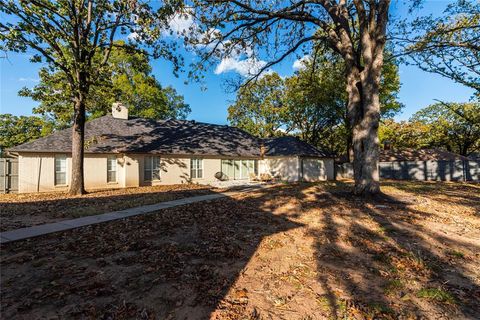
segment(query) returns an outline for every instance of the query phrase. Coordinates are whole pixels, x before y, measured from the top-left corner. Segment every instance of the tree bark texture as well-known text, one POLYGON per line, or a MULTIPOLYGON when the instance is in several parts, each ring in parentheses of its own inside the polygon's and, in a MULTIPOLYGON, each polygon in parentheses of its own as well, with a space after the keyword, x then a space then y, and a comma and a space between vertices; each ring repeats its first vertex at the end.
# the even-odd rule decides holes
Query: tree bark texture
POLYGON ((86 111, 85 100, 85 95, 81 92, 77 97, 75 102, 72 132, 72 158, 71 181, 69 192, 69 194, 76 195, 85 194, 84 181, 84 150, 85 116, 86 111))
POLYGON ((351 124, 352 136, 354 178, 355 181, 354 192, 357 195, 367 196, 376 194, 380 192, 379 174, 378 164, 379 160, 379 145, 378 130, 380 118, 379 86, 383 59, 383 51, 377 54, 373 60, 363 55, 364 65, 361 67, 353 63, 347 64, 348 115, 351 124))

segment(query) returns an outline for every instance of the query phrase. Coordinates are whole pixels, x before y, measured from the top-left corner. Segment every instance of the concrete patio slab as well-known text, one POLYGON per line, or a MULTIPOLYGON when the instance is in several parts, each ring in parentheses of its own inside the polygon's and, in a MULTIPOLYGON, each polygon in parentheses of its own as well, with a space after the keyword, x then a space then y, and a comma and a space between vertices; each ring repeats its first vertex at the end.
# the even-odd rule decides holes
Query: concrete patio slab
POLYGON ((169 201, 154 204, 96 215, 89 216, 68 220, 24 228, 2 232, 0 234, 0 243, 2 244, 20 240, 27 239, 39 236, 86 226, 122 219, 134 216, 152 213, 163 209, 175 207, 203 201, 209 201, 239 194, 262 188, 261 186, 235 191, 229 191, 225 192, 192 197, 169 201))

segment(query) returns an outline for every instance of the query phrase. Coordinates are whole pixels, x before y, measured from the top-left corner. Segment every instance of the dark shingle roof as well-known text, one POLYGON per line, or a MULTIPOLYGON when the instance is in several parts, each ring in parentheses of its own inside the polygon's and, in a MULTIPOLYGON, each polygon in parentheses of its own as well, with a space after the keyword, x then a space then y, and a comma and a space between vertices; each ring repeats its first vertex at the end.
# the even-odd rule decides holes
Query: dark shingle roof
POLYGON ((401 150, 380 150, 380 161, 384 162, 395 161, 417 161, 440 160, 445 160, 449 161, 456 160, 467 160, 467 158, 463 156, 451 152, 435 149, 405 149, 401 150))
MULTIPOLYGON (((247 157, 260 157, 261 140, 237 128, 182 120, 162 120, 158 121, 139 118, 124 120, 107 115, 90 121, 86 123, 85 142, 87 153, 153 153, 173 155, 187 155, 192 154, 222 156, 247 157)), ((46 137, 8 149, 14 152, 71 152, 71 129, 65 129, 54 133, 46 137)))
POLYGON ((289 136, 274 138, 264 139, 265 151, 265 156, 293 156, 316 157, 330 157, 324 152, 319 150, 313 146, 295 137, 289 136))

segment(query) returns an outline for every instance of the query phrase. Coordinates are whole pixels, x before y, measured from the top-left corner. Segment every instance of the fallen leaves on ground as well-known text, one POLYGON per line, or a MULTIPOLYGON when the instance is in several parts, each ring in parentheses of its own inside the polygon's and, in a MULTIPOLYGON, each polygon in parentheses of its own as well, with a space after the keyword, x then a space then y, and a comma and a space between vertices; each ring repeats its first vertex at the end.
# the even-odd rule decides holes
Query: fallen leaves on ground
POLYGON ((1 259, 1 301, 2 317, 27 319, 55 317, 81 319, 290 319, 408 319, 473 318, 480 313, 480 250, 480 196, 470 185, 458 184, 441 185, 444 192, 455 192, 455 201, 447 201, 432 190, 431 195, 421 186, 390 183, 386 191, 390 197, 410 200, 389 203, 365 201, 347 195, 348 183, 285 185, 251 192, 226 198, 163 210, 157 213, 78 229, 2 246, 1 259))
POLYGON ((170 185, 102 190, 92 191, 82 196, 69 195, 63 192, 18 194, 6 194, 0 195, 0 232, 25 227, 85 216, 98 214, 166 201, 215 192, 209 186, 194 184, 182 184, 180 185, 170 185))

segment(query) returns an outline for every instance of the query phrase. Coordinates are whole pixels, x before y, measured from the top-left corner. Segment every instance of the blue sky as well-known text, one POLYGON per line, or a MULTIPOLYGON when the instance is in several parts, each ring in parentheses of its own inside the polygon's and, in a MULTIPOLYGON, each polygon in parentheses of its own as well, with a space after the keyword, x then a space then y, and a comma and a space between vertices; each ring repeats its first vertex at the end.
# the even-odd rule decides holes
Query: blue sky
MULTIPOLYGON (((205 84, 207 89, 203 90, 201 84, 195 83, 184 84, 187 74, 181 74, 179 78, 175 78, 172 73, 172 66, 167 62, 158 60, 152 61, 153 73, 163 86, 171 85, 176 88, 178 92, 184 96, 185 100, 191 107, 192 111, 189 118, 199 121, 222 124, 227 123, 227 108, 230 102, 235 98, 234 94, 224 92, 224 80, 235 75, 235 71, 226 72, 216 75, 214 65, 205 75, 205 84)), ((403 112, 397 116, 397 120, 405 120, 418 110, 431 104, 436 99, 447 101, 466 102, 472 95, 474 91, 438 75, 426 73, 413 66, 402 66, 400 68, 400 77, 402 85, 398 99, 405 105, 403 112)), ((34 52, 28 52, 23 54, 9 53, 8 59, 0 59, 0 113, 11 113, 15 115, 32 115, 32 108, 38 104, 28 98, 19 97, 17 93, 23 87, 33 87, 38 81, 38 70, 41 65, 29 63, 29 57, 34 52)), ((291 75, 294 71, 293 64, 296 58, 292 56, 273 69, 283 76, 291 75)), ((426 1, 424 12, 440 13, 449 1, 426 1)), ((394 14, 401 17, 406 15, 404 8, 399 4, 393 8, 394 14)))

